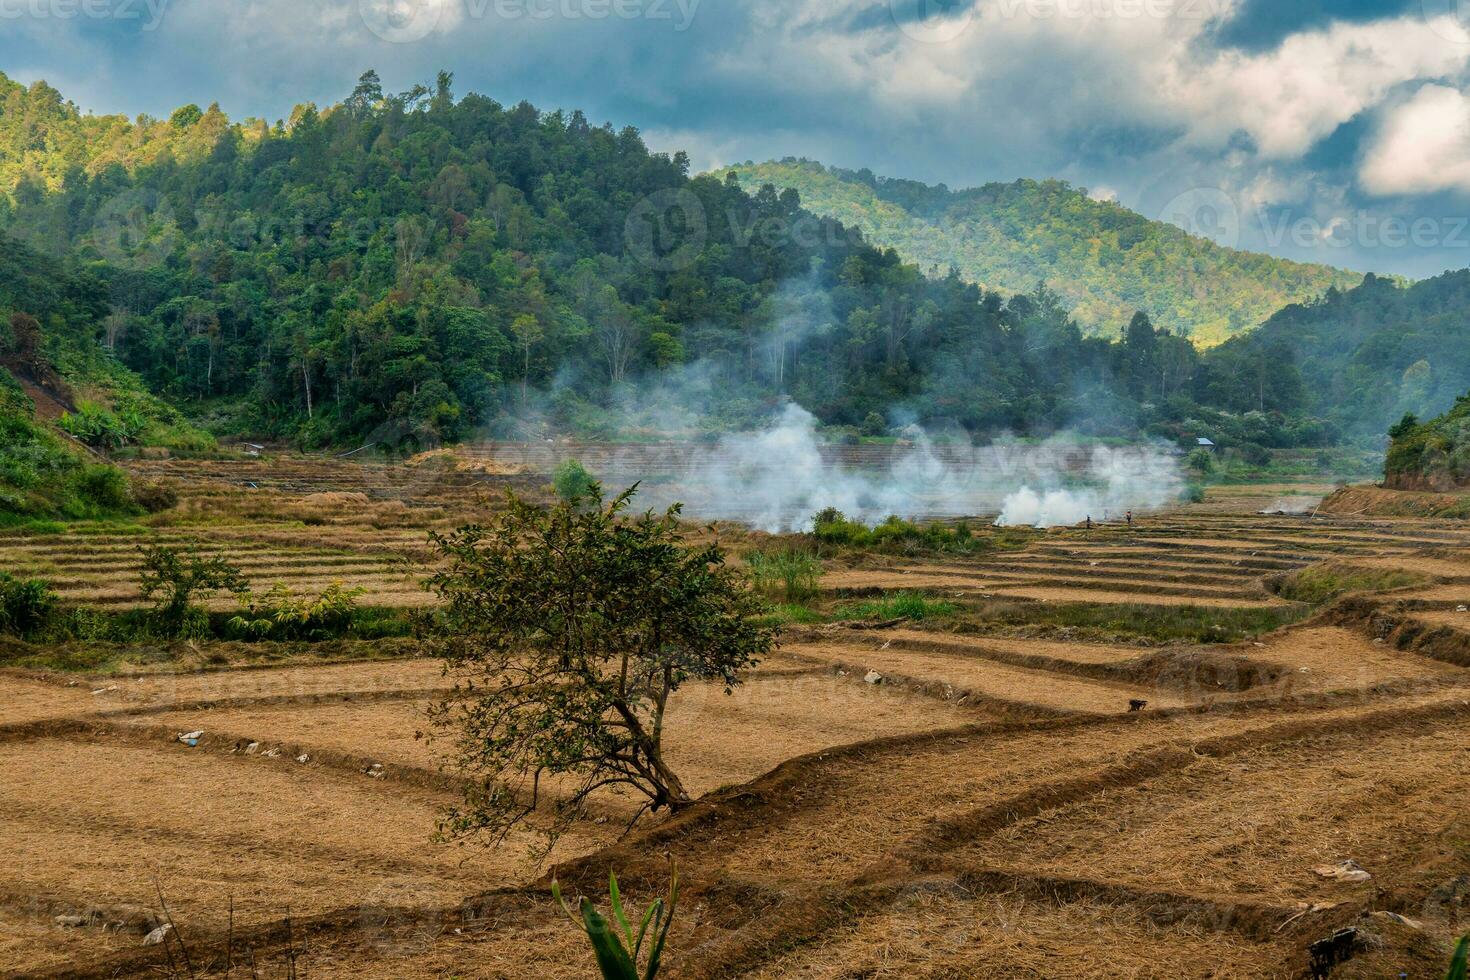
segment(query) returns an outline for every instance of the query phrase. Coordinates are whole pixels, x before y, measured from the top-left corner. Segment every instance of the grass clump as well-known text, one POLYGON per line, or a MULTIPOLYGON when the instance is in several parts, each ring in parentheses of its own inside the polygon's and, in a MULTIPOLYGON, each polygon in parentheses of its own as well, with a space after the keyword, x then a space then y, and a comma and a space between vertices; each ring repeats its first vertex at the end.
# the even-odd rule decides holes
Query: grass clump
POLYGON ((0 572, 0 632, 25 638, 34 635, 43 629, 52 619, 58 603, 58 596, 48 583, 39 579, 19 579, 7 573, 0 572))
POLYGON ((798 603, 776 603, 769 606, 766 612, 757 619, 761 624, 771 626, 802 625, 813 625, 827 622, 829 618, 819 611, 807 605, 798 603))
POLYGON ((769 598, 789 604, 802 604, 816 597, 819 591, 822 568, 821 560, 809 553, 795 548, 768 552, 754 552, 747 556, 746 561, 755 588, 769 598))
POLYGON ((837 610, 842 617, 855 619, 893 620, 898 619, 921 620, 954 616, 960 611, 960 607, 955 603, 920 593, 891 593, 875 599, 857 601, 841 605, 837 610))
POLYGON ((1350 592, 1367 592, 1384 591, 1423 584, 1429 581, 1428 577, 1421 574, 1399 570, 1360 567, 1336 562, 1330 562, 1300 569, 1279 577, 1272 584, 1278 595, 1291 601, 1318 605, 1350 592))
POLYGON ((1164 643, 1227 643, 1244 641, 1305 618, 1311 607, 1304 605, 1240 608, 1228 608, 1181 605, 992 602, 981 606, 975 619, 980 628, 995 627, 1028 634, 1065 632, 1070 638, 1102 641, 1164 643))
POLYGON ((814 516, 812 535, 819 544, 840 549, 902 553, 936 552, 966 554, 1019 549, 1029 543, 1033 535, 1029 529, 987 527, 978 532, 966 521, 950 524, 934 522, 921 524, 892 515, 873 527, 848 517, 834 508, 827 508, 814 516))
POLYGON ((580 915, 573 913, 562 896, 558 882, 553 878, 551 893, 566 915, 589 938, 602 980, 656 980, 660 970, 665 946, 677 905, 678 891, 678 872, 671 859, 671 881, 667 899, 658 898, 646 909, 635 935, 630 918, 625 912, 615 873, 610 875, 610 890, 613 918, 611 922, 600 913, 588 896, 580 901, 580 915))

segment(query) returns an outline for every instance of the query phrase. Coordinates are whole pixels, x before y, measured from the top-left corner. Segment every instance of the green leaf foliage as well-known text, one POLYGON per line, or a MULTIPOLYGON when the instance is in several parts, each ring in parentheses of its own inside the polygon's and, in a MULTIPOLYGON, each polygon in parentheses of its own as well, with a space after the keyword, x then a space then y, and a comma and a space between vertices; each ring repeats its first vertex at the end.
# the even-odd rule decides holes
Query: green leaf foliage
POLYGON ((553 878, 552 895, 569 919, 588 936, 603 980, 655 980, 661 968, 669 930, 677 907, 678 889, 677 866, 671 862, 671 881, 667 898, 656 899, 646 910, 636 936, 625 912, 616 876, 609 875, 609 891, 616 928, 599 911, 589 897, 583 896, 580 905, 580 917, 572 913, 561 893, 559 883, 553 878), (639 965, 646 940, 649 950, 643 970, 639 973, 639 965))
POLYGON ((602 786, 621 785, 641 796, 645 809, 679 808, 691 800, 664 756, 662 738, 667 705, 687 682, 723 685, 727 693, 774 643, 774 630, 755 620, 765 607, 717 544, 690 545, 678 521, 678 511, 629 515, 632 490, 606 501, 595 483, 587 496, 542 509, 510 496, 506 511, 489 526, 473 525, 432 537, 443 568, 428 583, 445 602, 442 655, 461 684, 436 713, 440 728, 456 741, 463 769, 480 777, 440 829, 449 837, 483 834, 498 838, 535 815, 544 778, 563 777, 566 788, 556 828, 579 815, 587 795, 602 786))
POLYGON ((954 269, 965 279, 1010 294, 1029 293, 1042 281, 1055 288, 1087 332, 1117 336, 1137 309, 1146 309, 1159 326, 1207 347, 1253 327, 1288 303, 1313 299, 1331 287, 1350 288, 1362 280, 1359 274, 1226 248, 1163 221, 1155 221, 1061 181, 1020 180, 959 191, 789 158, 781 161, 730 168, 742 185, 752 190, 766 184, 795 189, 808 209, 860 229, 874 243, 892 249, 921 268, 954 269))

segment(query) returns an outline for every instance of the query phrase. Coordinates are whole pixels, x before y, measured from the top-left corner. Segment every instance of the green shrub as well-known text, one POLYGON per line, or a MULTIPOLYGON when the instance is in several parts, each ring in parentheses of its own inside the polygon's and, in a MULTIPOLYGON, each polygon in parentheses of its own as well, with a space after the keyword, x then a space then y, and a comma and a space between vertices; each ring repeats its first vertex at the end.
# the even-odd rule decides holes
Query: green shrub
POLYGON ((1203 503, 1206 498, 1206 493, 1205 489, 1202 485, 1195 483, 1190 483, 1181 491, 1180 498, 1181 502, 1190 503, 1203 503))
POLYGON ((55 611, 59 597, 44 580, 36 579, 21 580, 7 573, 0 572, 0 633, 8 633, 23 637, 31 636, 46 626, 55 611))
POLYGON ((970 525, 963 521, 953 525, 935 523, 919 524, 893 515, 874 527, 850 519, 834 508, 827 508, 813 517, 813 535, 819 543, 841 548, 895 552, 935 551, 968 553, 1014 547, 1030 539, 1029 532, 1012 529, 994 529, 983 535, 977 535, 970 525))
POLYGON ((845 604, 838 610, 840 614, 850 618, 886 620, 899 619, 921 620, 955 615, 959 610, 958 605, 947 600, 937 599, 921 593, 890 593, 881 598, 845 604))
POLYGON ((1246 442, 1238 446, 1237 451, 1240 457, 1250 465, 1260 467, 1269 465, 1272 459, 1272 454, 1270 450, 1259 444, 1246 442))
POLYGON ((1192 451, 1187 458, 1186 463, 1189 469, 1201 475, 1210 473, 1214 470, 1216 461, 1214 455, 1207 449, 1200 448, 1192 451))
POLYGON ((1310 607, 1301 604, 1264 607, 1229 608, 1185 605, 1155 605, 1143 603, 1025 602, 999 600, 982 604, 973 614, 976 622, 987 628, 1001 627, 1028 635, 1044 634, 1053 630, 1070 641, 1091 640, 1106 642, 1146 640, 1152 643, 1186 642, 1195 643, 1238 642, 1298 621, 1310 612, 1310 607))
POLYGON ((802 603, 818 595, 822 569, 821 561, 807 552, 790 549, 774 552, 753 552, 746 559, 756 589, 771 598, 779 598, 788 603, 802 603))
POLYGON ((579 461, 570 459, 564 461, 557 466, 553 474, 553 486, 558 496, 564 501, 571 501, 586 498, 596 481, 579 461))
POLYGON ((140 576, 140 591, 144 599, 153 603, 152 619, 156 627, 163 635, 171 637, 208 635, 209 629, 208 616, 194 606, 195 600, 207 598, 224 589, 239 595, 247 592, 248 584, 240 569, 221 558, 204 556, 193 550, 182 551, 165 545, 142 549, 143 566, 140 576))
POLYGON ((149 423, 137 410, 127 409, 117 413, 93 403, 82 403, 74 413, 64 413, 57 423, 63 430, 88 445, 102 450, 116 450, 137 442, 142 436, 149 423))
POLYGON ((118 468, 106 465, 84 465, 73 480, 74 493, 80 506, 72 506, 70 516, 80 517, 99 516, 105 513, 129 512, 135 508, 127 476, 118 468))
POLYGON ((357 613, 357 601, 366 591, 362 588, 347 588, 341 583, 334 583, 318 596, 298 595, 283 583, 278 583, 263 595, 248 594, 241 598, 242 612, 227 623, 229 634, 237 638, 257 640, 294 640, 315 641, 339 638, 352 631, 357 613))

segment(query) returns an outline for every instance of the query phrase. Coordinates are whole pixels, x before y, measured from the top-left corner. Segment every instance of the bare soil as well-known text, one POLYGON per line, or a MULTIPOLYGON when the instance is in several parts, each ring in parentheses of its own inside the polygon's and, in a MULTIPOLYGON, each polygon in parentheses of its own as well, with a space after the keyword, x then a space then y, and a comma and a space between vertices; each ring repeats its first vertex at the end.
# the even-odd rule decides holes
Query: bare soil
MULTIPOLYGON (((1306 945, 1346 923, 1371 928, 1374 945, 1337 975, 1442 977, 1451 935, 1470 926, 1465 909, 1433 896, 1470 871, 1463 801, 1470 793, 1470 669, 1452 662, 1470 643, 1470 615, 1422 606, 1470 595, 1452 580, 1402 594, 1354 596, 1312 620, 1230 647, 1106 645, 968 635, 964 608, 943 627, 805 628, 729 697, 713 685, 691 684, 672 702, 666 752, 700 801, 620 838, 630 801, 606 795, 557 847, 554 870, 569 891, 604 895, 609 870, 640 909, 666 882, 665 852, 678 860, 686 890, 671 942, 670 975, 684 978, 1029 977, 1296 977, 1306 974, 1306 945), (1262 676, 1231 691, 1193 680, 1220 663, 1262 676), (1366 884, 1328 881, 1311 868, 1352 859, 1373 874, 1366 884), (1366 915, 1386 907, 1422 921, 1408 933, 1366 915)), ((588 977, 588 946, 549 901, 549 870, 529 857, 530 832, 500 848, 443 846, 431 835, 459 785, 436 769, 442 746, 415 740, 425 705, 451 683, 421 651, 391 642, 332 650, 333 662, 228 667, 243 651, 198 649, 108 679, 0 672, 0 973, 91 978, 168 975, 162 954, 133 935, 56 927, 57 909, 124 903, 155 906, 160 888, 209 976, 221 976, 230 902, 240 944, 256 950, 263 976, 284 976, 283 916, 311 940, 301 975, 345 978, 588 977), (175 736, 205 730, 197 749, 175 736)), ((67 597, 134 603, 137 544, 198 538, 247 564, 259 588, 277 579, 308 588, 340 578, 370 588, 369 602, 409 605, 431 600, 413 582, 427 533, 481 509, 485 487, 544 481, 526 462, 442 466, 433 458, 414 468, 296 460, 147 462, 150 476, 178 481, 185 502, 136 533, 0 534, 0 563, 56 577, 67 597)), ((1451 579, 1470 577, 1470 532, 1444 520, 1321 516, 1313 520, 1247 513, 1282 488, 1212 488, 1210 503, 1119 527, 1042 534, 1027 551, 970 558, 864 556, 856 567, 831 567, 824 588, 1005 595, 1028 600, 1249 608, 1271 605, 1264 578, 1332 557, 1451 579)), ((742 545, 760 536, 722 529, 742 545)))

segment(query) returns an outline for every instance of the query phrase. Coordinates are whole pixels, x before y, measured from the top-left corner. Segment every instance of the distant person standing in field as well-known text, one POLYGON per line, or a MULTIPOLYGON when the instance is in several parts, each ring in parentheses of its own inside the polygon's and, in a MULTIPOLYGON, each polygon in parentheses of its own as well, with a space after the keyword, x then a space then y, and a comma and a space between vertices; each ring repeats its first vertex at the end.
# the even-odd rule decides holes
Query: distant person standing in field
POLYGON ((1126 519, 1128 527, 1131 528, 1133 524, 1133 513, 1130 509, 1126 515, 1126 519))

